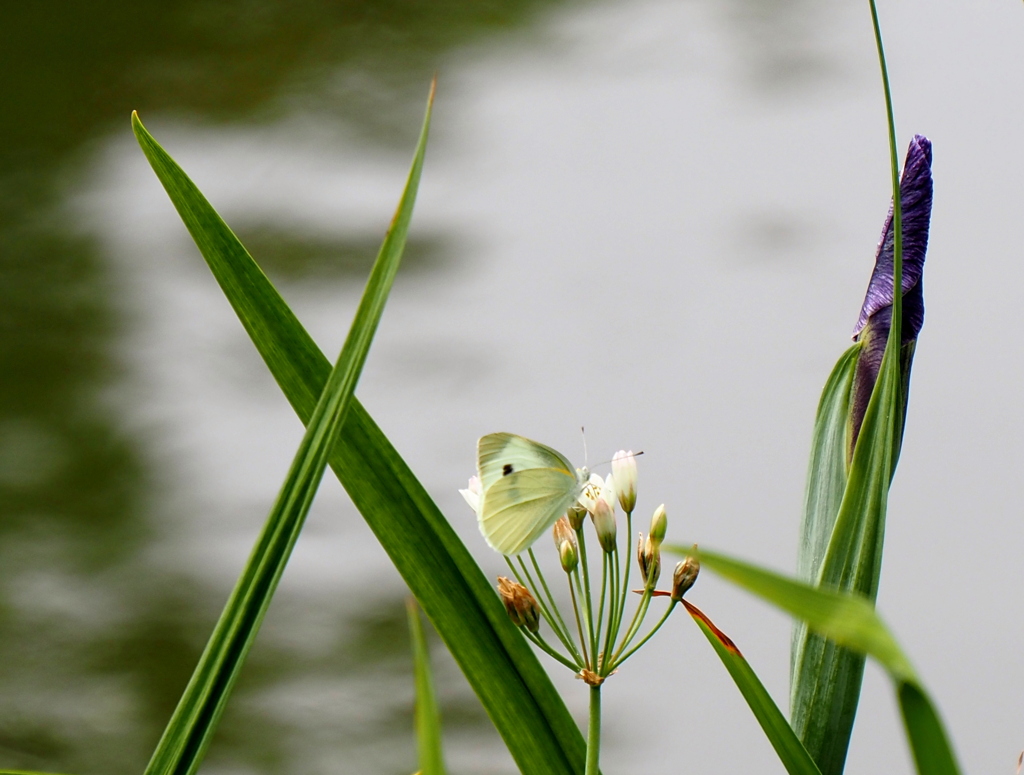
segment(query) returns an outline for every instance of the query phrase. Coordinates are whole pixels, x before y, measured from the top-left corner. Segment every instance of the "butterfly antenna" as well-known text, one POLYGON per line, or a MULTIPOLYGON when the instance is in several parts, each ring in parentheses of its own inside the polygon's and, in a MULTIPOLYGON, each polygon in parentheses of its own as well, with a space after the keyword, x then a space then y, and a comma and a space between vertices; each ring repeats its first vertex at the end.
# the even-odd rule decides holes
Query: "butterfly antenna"
POLYGON ((581 426, 581 435, 583 440, 584 452, 584 463, 586 468, 588 462, 588 454, 585 434, 585 430, 583 426, 581 426))

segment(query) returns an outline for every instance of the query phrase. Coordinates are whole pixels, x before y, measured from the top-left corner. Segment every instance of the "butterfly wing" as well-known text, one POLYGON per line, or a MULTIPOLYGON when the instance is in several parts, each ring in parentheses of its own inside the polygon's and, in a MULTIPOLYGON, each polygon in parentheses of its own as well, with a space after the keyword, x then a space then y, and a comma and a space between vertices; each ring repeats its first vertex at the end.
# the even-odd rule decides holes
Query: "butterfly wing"
POLYGON ((504 555, 516 555, 528 547, 560 518, 578 495, 579 489, 576 476, 563 469, 535 468, 520 471, 504 476, 485 491, 479 517, 480 530, 490 546, 504 555))
POLYGON ((575 469, 565 457, 552 448, 518 435, 507 433, 493 433, 480 438, 478 442, 478 473, 481 483, 481 492, 486 493, 489 487, 503 477, 522 470, 550 468, 564 471, 575 479, 575 469))
POLYGON ((516 555, 530 545, 562 515, 579 494, 581 486, 574 468, 565 457, 551 448, 517 435, 505 433, 495 433, 482 437, 478 443, 478 466, 482 495, 479 518, 481 532, 490 546, 505 555, 516 555))

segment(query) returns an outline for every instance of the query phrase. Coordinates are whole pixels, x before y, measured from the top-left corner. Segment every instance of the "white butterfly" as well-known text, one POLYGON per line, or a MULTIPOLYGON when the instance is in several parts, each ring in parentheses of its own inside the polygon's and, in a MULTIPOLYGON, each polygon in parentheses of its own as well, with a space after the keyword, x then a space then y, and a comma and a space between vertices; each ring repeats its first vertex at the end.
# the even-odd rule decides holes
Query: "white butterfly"
POLYGON ((565 457, 554 449, 520 436, 508 433, 494 433, 481 437, 478 442, 478 483, 471 482, 471 489, 461 491, 477 512, 481 533, 490 546, 504 555, 515 555, 523 551, 556 522, 579 497, 590 476, 585 468, 577 471, 565 457))

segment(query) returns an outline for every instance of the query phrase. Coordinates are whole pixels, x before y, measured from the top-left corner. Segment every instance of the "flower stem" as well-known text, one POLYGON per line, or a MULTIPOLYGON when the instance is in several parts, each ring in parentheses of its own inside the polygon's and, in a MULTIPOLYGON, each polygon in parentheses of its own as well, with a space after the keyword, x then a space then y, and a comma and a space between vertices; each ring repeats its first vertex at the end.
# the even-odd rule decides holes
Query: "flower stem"
POLYGON ((621 656, 616 655, 616 658, 612 666, 612 670, 620 665, 647 642, 658 630, 665 622, 674 609, 677 601, 673 600, 661 618, 646 636, 635 646, 621 656))
POLYGON ((570 632, 552 595, 532 548, 529 548, 529 555, 532 563, 547 599, 556 618, 560 627, 558 634, 560 639, 569 651, 575 660, 582 666, 583 662, 579 653, 573 644, 570 632))
POLYGON ((626 650, 639 629, 646 614, 647 606, 651 597, 651 588, 645 587, 644 591, 631 620, 626 632, 613 656, 611 663, 616 664, 619 660, 619 655, 626 650))
POLYGON ((551 612, 552 608, 557 615, 557 608, 552 600, 550 609, 544 599, 540 594, 538 585, 533 579, 521 555, 517 555, 516 558, 521 566, 522 576, 507 556, 506 559, 517 580, 531 591, 538 605, 541 615, 569 653, 579 661, 579 657, 571 641, 570 637, 559 628, 559 623, 551 612))
MULTIPOLYGON (((610 582, 609 579, 610 555, 606 552, 602 552, 602 570, 600 600, 598 610, 598 616, 595 630, 596 642, 600 645, 601 633, 603 626, 605 612, 606 592, 610 582)), ((602 653, 598 646, 595 646, 595 657, 596 671, 600 673, 603 660, 602 653)))
POLYGON ((524 627, 520 627, 521 632, 536 645, 559 662, 574 672, 578 671, 579 667, 575 665, 549 645, 539 634, 534 634, 524 627))
POLYGON ((587 640, 584 636, 582 623, 579 610, 579 603, 573 583, 573 580, 579 588, 579 572, 577 567, 569 576, 568 583, 581 647, 584 667, 590 667, 590 663, 588 655, 587 640))
POLYGON ((598 775, 599 771, 598 767, 600 748, 601 716, 601 705, 600 686, 592 686, 590 690, 590 707, 585 775, 598 775))
POLYGON ((625 577, 622 583, 618 614, 615 629, 616 635, 621 629, 622 621, 626 604, 628 597, 630 572, 632 565, 633 554, 632 547, 632 512, 627 512, 626 545, 625 561, 626 569, 625 577))
POLYGON ((611 663, 611 657, 614 645, 614 639, 618 632, 618 620, 620 616, 618 606, 619 602, 618 597, 619 580, 621 571, 618 551, 609 556, 609 567, 610 571, 609 594, 610 610, 602 653, 604 655, 598 670, 600 675, 606 675, 611 663))
POLYGON ((582 578, 584 590, 584 607, 588 638, 590 645, 591 657, 593 669, 596 669, 598 646, 595 635, 592 603, 591 584, 589 574, 589 569, 584 532, 582 526, 576 531, 580 555, 580 565, 582 569, 582 578))

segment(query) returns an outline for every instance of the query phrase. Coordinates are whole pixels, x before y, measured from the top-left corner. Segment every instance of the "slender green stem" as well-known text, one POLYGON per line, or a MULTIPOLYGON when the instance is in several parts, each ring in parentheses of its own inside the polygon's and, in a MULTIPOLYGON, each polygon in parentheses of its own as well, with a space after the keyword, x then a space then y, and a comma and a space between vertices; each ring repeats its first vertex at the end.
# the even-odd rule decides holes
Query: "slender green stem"
POLYGON ((578 672, 579 666, 574 664, 548 644, 540 635, 532 632, 525 627, 519 628, 527 638, 544 651, 559 662, 574 672, 578 672))
MULTIPOLYGON (((598 610, 597 624, 595 630, 597 643, 600 644, 601 633, 603 626, 605 613, 606 595, 608 587, 609 579, 610 558, 607 552, 602 551, 602 569, 600 599, 598 610)), ((595 651, 596 656, 595 661, 597 665, 597 670, 599 673, 604 660, 602 651, 595 651)))
MULTIPOLYGON (((519 584, 526 587, 537 603, 542 617, 549 625, 553 631, 557 633, 557 628, 552 617, 545 604, 543 599, 539 599, 539 595, 536 590, 536 586, 529 574, 524 567, 522 573, 516 568, 509 557, 505 556, 506 561, 519 584)), ((521 559, 517 557, 522 565, 521 559)))
POLYGON ((614 644, 614 638, 618 631, 617 619, 620 607, 618 598, 619 580, 621 573, 621 567, 617 550, 609 560, 609 566, 611 570, 611 580, 609 585, 610 611, 602 652, 604 657, 599 668, 599 675, 607 675, 610 670, 611 660, 614 644))
POLYGON ((578 588, 579 584, 579 577, 578 570, 574 570, 568 579, 568 584, 574 612, 583 658, 583 665, 589 668, 590 664, 588 656, 587 641, 584 636, 582 622, 579 610, 579 605, 576 592, 573 584, 574 580, 578 588))
POLYGON ((590 703, 587 748, 585 775, 598 775, 599 771, 600 738, 601 730, 601 705, 600 686, 592 686, 590 690, 590 703))
POLYGON ((627 537, 626 544, 626 555, 625 559, 626 571, 624 580, 622 584, 618 617, 615 628, 617 634, 621 630, 622 620, 629 592, 629 584, 630 574, 634 553, 632 549, 632 512, 628 512, 626 533, 627 537))
POLYGON ((626 661, 629 657, 639 649, 660 629, 676 606, 677 601, 673 600, 661 618, 644 638, 632 648, 620 657, 617 656, 612 666, 612 670, 616 668, 626 661))
MULTIPOLYGON (((509 562, 510 566, 515 574, 518 581, 530 590, 538 604, 542 617, 570 654, 579 658, 569 636, 560 629, 559 623, 549 609, 544 599, 540 594, 538 586, 531 575, 521 555, 517 555, 516 559, 518 560, 522 570, 523 576, 519 575, 514 566, 509 562)), ((552 601, 551 605, 557 615, 557 609, 552 601)))
MULTIPOLYGON (((587 625, 587 637, 585 638, 581 635, 586 663, 587 668, 593 670, 595 667, 592 657, 586 657, 590 646, 589 629, 590 625, 589 615, 589 611, 585 609, 583 617, 587 625)), ((573 599, 582 601, 585 597, 582 585, 581 576, 578 570, 573 575, 576 591, 573 599)))
POLYGON ((869 0, 876 45, 882 78, 886 109, 890 152, 890 160, 893 196, 893 222, 894 245, 893 268, 893 299, 889 339, 896 337, 895 345, 898 349, 902 335, 902 240, 903 234, 898 155, 893 106, 880 25, 875 0, 869 0))
POLYGON ((628 629, 623 637, 619 646, 611 661, 614 664, 620 662, 619 655, 628 648, 630 643, 636 635, 641 626, 651 599, 651 588, 645 587, 641 600, 637 607, 628 629))
POLYGON ((528 552, 533 566, 541 583, 542 587, 553 612, 560 626, 560 631, 559 636, 566 648, 577 662, 582 666, 582 659, 572 640, 571 633, 565 622, 546 582, 546 579, 538 563, 532 548, 528 552))
POLYGON ((583 586, 585 595, 585 607, 584 607, 591 653, 591 670, 596 666, 598 648, 596 635, 594 627, 591 585, 589 574, 589 568, 584 529, 582 525, 576 531, 580 553, 580 562, 582 569, 583 586))

